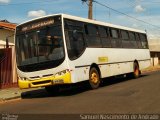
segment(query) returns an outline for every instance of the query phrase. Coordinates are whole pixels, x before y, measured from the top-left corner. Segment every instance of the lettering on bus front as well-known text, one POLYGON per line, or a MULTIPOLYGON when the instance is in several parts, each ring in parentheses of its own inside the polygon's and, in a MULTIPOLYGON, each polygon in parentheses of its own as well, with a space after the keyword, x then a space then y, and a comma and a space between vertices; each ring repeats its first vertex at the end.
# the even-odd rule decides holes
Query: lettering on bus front
POLYGON ((25 25, 22 29, 23 32, 26 31, 38 28, 49 25, 54 24, 54 20, 51 19, 51 20, 42 21, 37 23, 26 26, 25 25))

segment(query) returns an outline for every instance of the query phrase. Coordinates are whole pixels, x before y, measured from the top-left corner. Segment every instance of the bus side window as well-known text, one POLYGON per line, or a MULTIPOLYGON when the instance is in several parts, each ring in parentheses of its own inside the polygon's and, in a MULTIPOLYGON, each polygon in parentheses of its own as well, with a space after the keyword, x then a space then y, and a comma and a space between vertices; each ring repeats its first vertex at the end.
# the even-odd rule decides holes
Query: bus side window
POLYGON ((131 48, 131 42, 129 40, 129 36, 128 31, 124 30, 121 30, 122 44, 123 47, 126 48, 131 48))
POLYGON ((136 35, 136 40, 138 48, 140 48, 141 50, 142 46, 141 41, 138 33, 134 34, 136 35))
POLYGON ((147 38, 145 34, 140 34, 140 36, 142 47, 142 48, 146 49, 144 48, 148 48, 147 38))
POLYGON ((108 32, 108 28, 100 26, 98 27, 99 31, 99 33, 101 40, 103 48, 104 47, 111 47, 111 42, 109 38, 108 32))
MULTIPOLYGON (((65 24, 65 35, 67 47, 68 53, 70 59, 75 59, 79 56, 80 56, 82 52, 83 52, 85 48, 85 44, 83 30, 83 23, 79 23, 74 21, 71 21, 69 22, 73 24, 65 24)), ((66 23, 68 22, 67 20, 66 23)))
POLYGON ((131 48, 136 48, 134 49, 138 48, 136 41, 135 33, 131 32, 129 32, 129 36, 131 43, 131 48))
POLYGON ((111 43, 113 48, 120 48, 121 46, 121 41, 119 36, 119 32, 118 29, 110 28, 109 31, 110 31, 111 43))
POLYGON ((96 25, 88 24, 86 26, 85 24, 85 28, 84 26, 85 30, 86 38, 87 46, 90 47, 102 47, 101 41, 99 35, 98 31, 98 27, 96 25))

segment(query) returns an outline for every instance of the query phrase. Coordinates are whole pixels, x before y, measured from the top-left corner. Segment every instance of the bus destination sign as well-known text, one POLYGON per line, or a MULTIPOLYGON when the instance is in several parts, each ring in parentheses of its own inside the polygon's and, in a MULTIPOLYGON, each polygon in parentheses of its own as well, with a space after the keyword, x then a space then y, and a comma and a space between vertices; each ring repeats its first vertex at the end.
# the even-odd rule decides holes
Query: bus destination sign
POLYGON ((49 25, 54 24, 54 20, 52 19, 44 21, 43 21, 32 24, 31 24, 27 26, 22 27, 22 31, 24 32, 30 30, 42 27, 49 25))

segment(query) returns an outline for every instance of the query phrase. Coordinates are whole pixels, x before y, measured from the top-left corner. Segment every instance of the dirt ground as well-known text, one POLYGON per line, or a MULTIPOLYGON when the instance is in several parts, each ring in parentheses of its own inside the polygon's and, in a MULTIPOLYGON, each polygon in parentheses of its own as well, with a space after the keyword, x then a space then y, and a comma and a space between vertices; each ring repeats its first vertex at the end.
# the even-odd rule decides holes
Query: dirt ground
POLYGON ((142 73, 153 71, 155 71, 160 70, 160 65, 155 65, 157 66, 151 66, 143 70, 142 69, 142 73))

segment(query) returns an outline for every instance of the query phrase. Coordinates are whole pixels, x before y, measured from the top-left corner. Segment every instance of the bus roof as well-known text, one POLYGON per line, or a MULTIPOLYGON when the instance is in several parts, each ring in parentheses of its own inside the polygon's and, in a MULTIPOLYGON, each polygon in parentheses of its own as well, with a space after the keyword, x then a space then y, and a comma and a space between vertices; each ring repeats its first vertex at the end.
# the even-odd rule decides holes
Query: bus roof
POLYGON ((36 18, 22 23, 17 26, 17 27, 24 24, 32 21, 41 19, 54 16, 60 15, 64 18, 65 18, 78 21, 84 22, 91 23, 104 26, 111 27, 119 29, 127 30, 130 31, 142 33, 147 33, 145 31, 137 29, 127 27, 119 25, 111 24, 112 23, 103 22, 95 20, 93 20, 89 19, 76 16, 65 14, 59 13, 61 14, 54 14, 41 17, 36 18))

